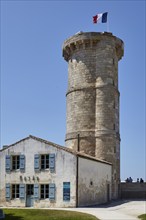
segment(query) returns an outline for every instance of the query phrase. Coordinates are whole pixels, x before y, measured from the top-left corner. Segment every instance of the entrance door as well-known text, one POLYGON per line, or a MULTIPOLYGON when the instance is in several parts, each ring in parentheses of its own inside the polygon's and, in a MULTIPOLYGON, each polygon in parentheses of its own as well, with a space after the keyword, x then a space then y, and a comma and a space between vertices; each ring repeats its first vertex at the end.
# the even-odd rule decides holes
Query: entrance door
POLYGON ((107 184, 107 202, 111 201, 110 200, 110 184, 107 184))
POLYGON ((27 184, 26 193, 26 207, 33 207, 34 199, 34 185, 32 184, 28 185, 27 184))

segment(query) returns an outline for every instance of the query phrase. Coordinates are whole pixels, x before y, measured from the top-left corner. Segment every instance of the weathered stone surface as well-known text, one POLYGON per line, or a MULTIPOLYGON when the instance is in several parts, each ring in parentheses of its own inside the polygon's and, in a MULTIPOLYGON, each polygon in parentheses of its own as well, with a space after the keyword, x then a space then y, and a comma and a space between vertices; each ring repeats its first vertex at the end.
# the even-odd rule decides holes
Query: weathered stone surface
POLYGON ((79 158, 79 177, 78 182, 79 184, 78 201, 79 206, 88 206, 106 203, 107 201, 111 199, 111 175, 112 166, 110 166, 106 164, 97 163, 93 161, 88 162, 87 160, 83 160, 82 158, 79 158), (91 171, 92 169, 92 173, 91 171), (108 188, 109 186, 109 190, 108 188))
POLYGON ((119 122, 119 102, 118 79, 118 61, 122 58, 124 51, 123 41, 109 33, 105 32, 103 33, 93 32, 85 33, 81 32, 71 37, 64 42, 63 49, 63 54, 64 58, 68 63, 68 90, 66 95, 67 99, 67 117, 66 146, 86 153, 101 159, 103 159, 113 164, 112 177, 113 182, 112 189, 112 197, 113 199, 118 197, 120 178, 120 145, 119 122))
POLYGON ((121 198, 124 199, 142 199, 146 200, 146 182, 144 183, 140 183, 134 182, 132 183, 121 183, 121 198))

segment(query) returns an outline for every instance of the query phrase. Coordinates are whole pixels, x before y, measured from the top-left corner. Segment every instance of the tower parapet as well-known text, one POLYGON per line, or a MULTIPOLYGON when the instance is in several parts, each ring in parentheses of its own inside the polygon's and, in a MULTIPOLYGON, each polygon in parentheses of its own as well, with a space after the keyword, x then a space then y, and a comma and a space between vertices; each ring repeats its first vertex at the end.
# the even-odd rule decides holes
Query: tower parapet
POLYGON ((115 44, 116 53, 119 60, 121 59, 124 53, 124 44, 122 40, 112 35, 112 33, 106 32, 78 32, 78 33, 64 41, 63 48, 63 56, 66 61, 68 61, 72 54, 76 49, 85 48, 83 49, 90 47, 92 48, 96 46, 98 42, 102 40, 110 37, 115 41, 114 46, 115 44))
POLYGON ((63 57, 68 63, 68 88, 66 96, 67 98, 67 114, 66 118, 67 122, 66 141, 66 146, 86 153, 90 155, 107 161, 113 163, 112 179, 113 177, 112 184, 113 187, 112 192, 113 198, 117 198, 118 190, 118 184, 120 180, 120 145, 119 122, 119 102, 118 79, 118 62, 122 57, 124 53, 124 46, 123 41, 107 32, 102 33, 94 32, 79 32, 65 41, 63 45, 63 57))

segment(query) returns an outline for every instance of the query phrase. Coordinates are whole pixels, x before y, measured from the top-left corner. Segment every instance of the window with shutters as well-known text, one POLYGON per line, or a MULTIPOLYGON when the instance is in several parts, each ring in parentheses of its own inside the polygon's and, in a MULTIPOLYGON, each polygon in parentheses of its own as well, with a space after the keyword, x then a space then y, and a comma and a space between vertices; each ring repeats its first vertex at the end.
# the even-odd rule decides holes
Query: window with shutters
POLYGON ((16 156, 12 156, 12 170, 16 170, 20 168, 20 156, 18 155, 16 156))
POLYGON ((48 154, 46 155, 41 155, 41 168, 42 170, 47 169, 49 169, 49 155, 48 154))
POLYGON ((49 184, 44 184, 40 186, 41 190, 40 188, 40 198, 43 199, 49 198, 49 184))
POLYGON ((14 184, 16 185, 12 185, 12 199, 19 198, 19 184, 14 184))
POLYGON ((51 173, 54 173, 55 171, 55 154, 53 153, 51 154, 35 154, 34 157, 34 168, 36 172, 38 172, 42 170, 50 170, 51 173))
POLYGON ((10 171, 20 170, 21 172, 25 172, 25 155, 6 155, 5 160, 5 166, 6 172, 12 172, 10 171))

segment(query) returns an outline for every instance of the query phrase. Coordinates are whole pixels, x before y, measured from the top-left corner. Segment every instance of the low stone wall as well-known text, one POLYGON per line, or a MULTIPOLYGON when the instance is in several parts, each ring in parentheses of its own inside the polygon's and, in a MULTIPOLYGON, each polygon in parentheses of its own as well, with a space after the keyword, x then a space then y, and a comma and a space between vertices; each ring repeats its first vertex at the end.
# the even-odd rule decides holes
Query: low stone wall
POLYGON ((146 182, 144 183, 140 183, 134 182, 132 183, 121 183, 121 199, 146 199, 146 182))

